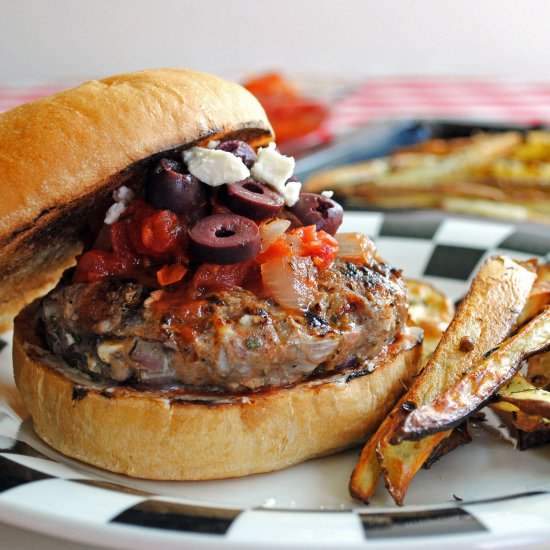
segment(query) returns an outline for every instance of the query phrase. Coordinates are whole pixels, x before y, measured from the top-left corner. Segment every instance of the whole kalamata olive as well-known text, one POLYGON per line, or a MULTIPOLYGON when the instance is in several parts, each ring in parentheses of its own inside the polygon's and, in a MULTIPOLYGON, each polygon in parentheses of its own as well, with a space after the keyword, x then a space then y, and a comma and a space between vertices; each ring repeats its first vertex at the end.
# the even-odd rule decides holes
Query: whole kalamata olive
POLYGON ((254 150, 250 145, 245 142, 238 140, 228 140, 220 143, 216 148, 223 151, 229 152, 242 160, 245 165, 249 168, 253 165, 257 158, 257 156, 254 150))
POLYGON ((343 216, 343 209, 338 203, 331 199, 318 194, 308 193, 301 193, 298 201, 290 210, 305 226, 310 225, 316 225, 317 230, 323 230, 331 235, 335 234, 342 222, 343 216))
POLYGON ((191 243, 200 260, 210 263, 221 264, 231 264, 238 263, 255 258, 259 252, 261 240, 258 226, 251 220, 235 214, 216 214, 202 219, 193 226, 189 233, 191 243))
POLYGON ((160 210, 166 209, 179 214, 185 214, 195 220, 208 201, 205 185, 195 177, 185 172, 184 165, 174 160, 163 158, 153 165, 147 177, 145 188, 145 198, 148 204, 160 210))
POLYGON ((250 178, 231 184, 225 186, 224 193, 226 203, 233 212, 245 216, 254 220, 259 221, 275 217, 281 212, 284 204, 284 199, 279 193, 260 183, 251 178, 250 178))

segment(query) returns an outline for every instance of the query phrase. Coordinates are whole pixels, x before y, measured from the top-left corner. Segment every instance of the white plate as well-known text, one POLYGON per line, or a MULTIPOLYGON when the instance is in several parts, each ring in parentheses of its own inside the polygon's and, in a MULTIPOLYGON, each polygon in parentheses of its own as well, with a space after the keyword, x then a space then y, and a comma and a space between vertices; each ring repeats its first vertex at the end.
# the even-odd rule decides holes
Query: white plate
MULTIPOLYGON (((429 470, 422 470, 413 481, 403 508, 396 508, 381 485, 368 508, 351 499, 347 492, 348 479, 358 456, 358 450, 316 460, 279 472, 232 480, 203 482, 156 482, 135 480, 96 469, 58 454, 37 438, 29 422, 23 422, 0 400, 0 521, 73 540, 116 548, 147 549, 217 548, 238 549, 263 547, 276 549, 335 548, 344 549, 367 548, 439 548, 542 547, 550 532, 550 447, 520 452, 491 422, 476 427, 474 442, 449 454, 429 470)), ((550 258, 550 230, 543 228, 448 217, 432 213, 390 214, 348 212, 343 230, 363 231, 375 237, 382 256, 405 271, 406 276, 430 280, 456 300, 462 295, 479 264, 492 253, 506 253, 521 260, 535 256, 550 258)), ((11 370, 9 346, 0 353, 0 371, 5 380, 11 370)))

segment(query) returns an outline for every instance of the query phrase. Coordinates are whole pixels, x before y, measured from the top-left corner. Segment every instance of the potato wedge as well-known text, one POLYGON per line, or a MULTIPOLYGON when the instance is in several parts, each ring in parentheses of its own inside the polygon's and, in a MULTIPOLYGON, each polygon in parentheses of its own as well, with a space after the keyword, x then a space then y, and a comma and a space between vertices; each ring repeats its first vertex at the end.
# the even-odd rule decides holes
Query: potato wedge
POLYGON ((454 316, 455 309, 454 305, 447 296, 428 283, 412 279, 407 279, 407 288, 409 307, 409 315, 408 324, 422 328, 424 332, 423 359, 423 365, 432 354, 436 347, 443 333, 446 329, 454 316))
POLYGON ((458 447, 472 442, 472 433, 469 423, 469 419, 454 428, 448 437, 444 439, 436 446, 431 455, 427 458, 422 467, 428 469, 445 455, 458 447))
POLYGON ((543 281, 539 282, 538 279, 533 286, 529 297, 525 306, 517 321, 517 327, 521 326, 540 313, 544 308, 550 304, 550 281, 543 281))
POLYGON ((528 362, 527 373, 527 378, 532 384, 538 388, 550 391, 550 352, 531 357, 528 362))
POLYGON ((328 189, 345 196, 349 204, 387 208, 439 208, 450 211, 489 217, 550 223, 550 131, 533 131, 523 135, 516 132, 506 132, 494 134, 480 134, 465 138, 436 139, 394 151, 391 155, 365 162, 332 168, 312 175, 305 183, 305 189, 316 192, 328 189))
POLYGON ((380 159, 326 170, 315 174, 305 182, 304 189, 310 192, 319 192, 326 189, 338 191, 360 184, 368 184, 377 187, 406 189, 412 187, 429 188, 441 181, 457 180, 473 169, 483 165, 509 152, 522 141, 521 135, 515 131, 496 134, 479 134, 471 138, 468 147, 459 147, 444 155, 428 153, 413 163, 404 166, 394 165, 390 158, 380 159))
MULTIPOLYGON (((550 350, 550 307, 533 319, 516 334, 504 342, 493 352, 479 363, 465 376, 434 401, 409 413, 400 427, 396 429, 394 440, 416 440, 456 426, 477 409, 488 399, 508 380, 516 374, 524 360, 533 355, 550 350)), ((511 403, 518 400, 513 395, 501 398, 511 403)), ((524 406, 529 406, 529 402, 523 402, 524 406)))
POLYGON ((528 381, 521 373, 517 373, 508 383, 502 386, 495 397, 496 401, 490 404, 492 409, 514 412, 520 411, 526 414, 544 418, 550 418, 550 392, 543 389, 538 388, 528 381))
POLYGON ((521 451, 536 447, 550 443, 550 420, 542 417, 529 415, 518 410, 513 411, 505 408, 508 407, 515 408, 511 404, 500 401, 490 405, 502 421, 507 427, 511 436, 516 439, 516 447, 521 451))
POLYGON ((421 441, 404 441, 396 445, 390 444, 402 422, 411 410, 430 403, 460 379, 488 351, 494 348, 507 336, 524 306, 535 278, 534 267, 530 264, 520 264, 505 256, 489 258, 482 266, 432 357, 409 391, 396 406, 367 445, 354 471, 350 484, 352 495, 364 501, 371 495, 379 475, 383 471, 387 486, 397 504, 401 505, 406 491, 414 475, 440 442, 449 436, 450 430, 429 436, 421 441), (378 465, 372 454, 378 455, 378 465))
POLYGON ((515 427, 522 431, 531 433, 541 431, 546 431, 550 430, 550 419, 534 415, 530 415, 520 411, 513 413, 513 423, 515 427))
POLYGON ((350 495, 354 498, 365 503, 368 503, 377 486, 382 471, 377 454, 377 449, 378 445, 391 425, 391 416, 387 416, 379 427, 375 434, 373 434, 363 448, 359 459, 352 473, 348 487, 350 495))

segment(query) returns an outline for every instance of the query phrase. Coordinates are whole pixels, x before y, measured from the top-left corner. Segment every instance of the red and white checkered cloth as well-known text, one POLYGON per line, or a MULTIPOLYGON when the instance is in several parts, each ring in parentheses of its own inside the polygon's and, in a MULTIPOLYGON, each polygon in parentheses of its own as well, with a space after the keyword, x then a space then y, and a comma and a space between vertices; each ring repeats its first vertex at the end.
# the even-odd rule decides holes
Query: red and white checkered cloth
POLYGON ((27 83, 4 83, 0 84, 0 112, 7 110, 32 100, 52 94, 60 90, 74 86, 77 83, 67 82, 50 83, 34 82, 27 83))
POLYGON ((387 78, 366 80, 353 92, 335 105, 328 124, 331 131, 338 133, 378 119, 415 118, 424 118, 455 119, 484 122, 505 122, 531 124, 550 123, 550 82, 539 83, 504 80, 482 80, 450 78, 387 78))
MULTIPOLYGON (((330 134, 343 132, 374 120, 404 118, 437 118, 537 124, 550 122, 550 82, 524 82, 520 81, 454 78, 394 78, 370 79, 351 87, 353 91, 342 98, 339 92, 325 129, 330 134)), ((21 84, 0 84, 0 111, 4 111, 27 101, 41 97, 76 84, 68 81, 55 83, 38 82, 21 84)))

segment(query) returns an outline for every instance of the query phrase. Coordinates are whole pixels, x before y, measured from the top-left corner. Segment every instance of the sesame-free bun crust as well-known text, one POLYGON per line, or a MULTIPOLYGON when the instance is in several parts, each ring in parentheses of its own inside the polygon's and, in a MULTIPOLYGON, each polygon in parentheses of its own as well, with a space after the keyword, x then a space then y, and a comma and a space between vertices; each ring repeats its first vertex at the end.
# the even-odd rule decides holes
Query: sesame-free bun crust
POLYGON ((128 388, 114 390, 73 378, 75 372, 68 367, 58 367, 45 350, 37 329, 36 303, 29 306, 16 318, 14 341, 14 369, 17 386, 33 420, 37 434, 54 448, 66 455, 101 468, 135 477, 164 480, 197 480, 233 477, 278 470, 312 458, 333 453, 361 442, 375 430, 417 372, 422 345, 382 358, 373 372, 359 376, 342 376, 336 381, 310 381, 271 391, 254 393, 224 401, 206 398, 196 402, 178 399, 173 393, 162 394, 128 388))
POLYGON ((246 140, 254 146, 264 145, 273 139, 272 130, 261 106, 251 94, 239 85, 202 73, 180 69, 159 69, 134 72, 97 81, 89 81, 76 88, 25 104, 0 115, 0 300, 0 329, 7 328, 16 312, 27 302, 57 282, 60 274, 73 260, 78 250, 84 220, 94 211, 108 208, 110 191, 144 172, 149 162, 163 153, 186 148, 206 139, 233 137, 246 140))

